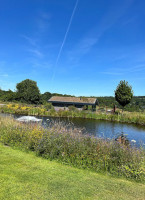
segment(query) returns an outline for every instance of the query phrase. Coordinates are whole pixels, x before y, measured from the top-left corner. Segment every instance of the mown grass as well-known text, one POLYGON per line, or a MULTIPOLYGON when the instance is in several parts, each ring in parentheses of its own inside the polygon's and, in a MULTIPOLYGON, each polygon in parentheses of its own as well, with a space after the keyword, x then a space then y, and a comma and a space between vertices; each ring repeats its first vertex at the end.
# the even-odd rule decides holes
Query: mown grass
POLYGON ((61 164, 54 161, 46 160, 35 156, 35 154, 28 152, 24 152, 1 145, 0 146, 0 200, 38 200, 36 199, 44 200, 98 200, 140 200, 144 200, 145 194, 145 185, 140 183, 133 182, 118 178, 113 178, 108 175, 97 174, 97 173, 86 170, 82 170, 61 164))
POLYGON ((100 139, 95 137, 82 134, 80 130, 73 128, 69 123, 67 126, 60 123, 55 123, 50 126, 47 130, 36 124, 26 124, 17 122, 13 119, 0 117, 0 140, 3 144, 12 146, 27 150, 35 151, 37 155, 41 156, 47 159, 56 160, 63 163, 68 165, 73 166, 80 168, 86 168, 98 172, 106 172, 111 174, 115 176, 123 176, 127 178, 143 182, 145 178, 145 150, 123 145, 112 140, 108 140, 100 139))
POLYGON ((43 105, 36 107, 28 105, 18 104, 13 104, 15 103, 11 104, 8 104, 4 106, 0 106, 0 112, 5 113, 9 113, 26 115, 41 116, 47 116, 60 117, 79 118, 84 118, 102 120, 115 121, 119 122, 132 123, 141 125, 145 125, 145 113, 143 112, 128 112, 126 111, 122 113, 123 112, 118 111, 116 112, 118 113, 114 114, 103 112, 101 112, 97 110, 96 112, 87 111, 69 110, 63 110, 55 111, 51 105, 43 105))

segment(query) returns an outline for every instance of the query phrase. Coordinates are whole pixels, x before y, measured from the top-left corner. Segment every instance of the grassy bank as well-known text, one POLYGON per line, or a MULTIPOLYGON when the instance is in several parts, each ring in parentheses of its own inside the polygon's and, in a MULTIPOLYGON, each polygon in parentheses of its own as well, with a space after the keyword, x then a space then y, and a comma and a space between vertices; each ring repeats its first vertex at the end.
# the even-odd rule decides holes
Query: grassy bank
POLYGON ((33 153, 27 153, 7 147, 0 145, 0 186, 0 200, 17 200, 19 199, 24 200, 28 200, 32 199, 35 200, 39 199, 44 200, 82 200, 123 200, 138 200, 136 199, 144 200, 145 194, 145 185, 140 183, 133 182, 122 179, 115 178, 105 175, 98 174, 87 170, 82 170, 60 164, 56 162, 47 160, 40 158, 36 157, 33 153))
POLYGON ((47 130, 36 124, 25 124, 14 121, 14 119, 0 117, 0 142, 6 145, 14 146, 23 149, 28 150, 35 151, 38 156, 41 156, 47 159, 56 160, 63 163, 68 165, 73 166, 80 168, 86 168, 98 172, 108 173, 117 176, 123 176, 127 178, 136 180, 140 181, 144 181, 145 177, 145 151, 141 149, 132 148, 132 147, 119 144, 113 140, 105 140, 81 134, 81 130, 75 129, 68 125, 68 126, 61 124, 56 123, 51 126, 47 130))
POLYGON ((76 118, 84 118, 93 119, 104 120, 129 123, 132 123, 141 125, 145 125, 145 113, 143 112, 123 112, 123 113, 119 111, 118 110, 116 114, 109 114, 104 111, 104 112, 97 110, 96 112, 86 111, 69 110, 65 110, 55 111, 51 105, 42 105, 37 107, 31 106, 33 105, 14 104, 8 104, 4 106, 0 106, 0 112, 4 113, 19 114, 24 115, 43 116, 63 117, 76 118))

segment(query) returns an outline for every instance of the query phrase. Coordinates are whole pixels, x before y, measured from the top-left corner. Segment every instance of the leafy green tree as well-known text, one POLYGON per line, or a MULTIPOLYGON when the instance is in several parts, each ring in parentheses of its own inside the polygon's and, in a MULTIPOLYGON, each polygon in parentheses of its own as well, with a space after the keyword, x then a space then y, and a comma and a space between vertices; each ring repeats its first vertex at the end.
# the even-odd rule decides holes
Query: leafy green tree
POLYGON ((49 92, 45 92, 44 94, 41 94, 41 102, 42 104, 46 104, 48 101, 52 96, 53 95, 49 92))
POLYGON ((33 104, 38 104, 40 100, 40 92, 36 82, 32 80, 28 79, 27 79, 25 80, 24 80, 16 85, 17 91, 17 100, 21 100, 19 101, 33 104))
POLYGON ((128 83, 128 82, 124 80, 124 81, 121 80, 117 87, 115 91, 115 98, 118 103, 124 108, 127 104, 129 104, 133 96, 133 92, 132 88, 128 83))
POLYGON ((14 92, 10 90, 6 91, 4 91, 2 96, 0 98, 4 101, 11 101, 9 102, 15 101, 16 97, 16 92, 14 92))

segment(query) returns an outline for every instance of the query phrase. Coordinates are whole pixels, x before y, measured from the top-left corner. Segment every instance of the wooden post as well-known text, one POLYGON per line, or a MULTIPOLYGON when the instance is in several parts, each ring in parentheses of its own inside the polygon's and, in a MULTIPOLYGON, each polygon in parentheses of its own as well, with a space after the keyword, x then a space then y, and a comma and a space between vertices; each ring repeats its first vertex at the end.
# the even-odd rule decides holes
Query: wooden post
POLYGON ((117 112, 116 111, 116 105, 114 105, 113 109, 113 113, 117 112))

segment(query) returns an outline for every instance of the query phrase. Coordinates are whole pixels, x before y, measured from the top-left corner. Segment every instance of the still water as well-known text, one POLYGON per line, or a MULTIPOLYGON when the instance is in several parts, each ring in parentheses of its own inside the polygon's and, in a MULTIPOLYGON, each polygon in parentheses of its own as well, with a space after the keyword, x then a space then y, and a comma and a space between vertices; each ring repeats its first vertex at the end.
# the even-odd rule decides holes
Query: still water
MULTIPOLYGON (((65 118, 47 117, 37 117, 35 118, 42 119, 42 125, 46 128, 53 122, 59 122, 63 125, 67 124, 71 122, 75 128, 84 129, 86 130, 84 132, 90 135, 92 135, 103 138, 107 138, 114 139, 123 133, 129 140, 129 141, 134 140, 137 142, 133 143, 137 146, 142 145, 145 147, 145 126, 143 126, 131 124, 122 123, 105 121, 101 120, 86 119, 76 118, 65 118)), ((16 119, 21 116, 15 115, 12 116, 16 119)), ((0 114, 1 115, 6 116, 6 114, 0 114)))
POLYGON ((145 146, 145 126, 142 126, 131 124, 122 123, 112 122, 100 120, 87 119, 75 118, 67 119, 69 118, 53 118, 43 117, 42 123, 47 126, 52 120, 57 121, 59 121, 65 124, 66 122, 66 124, 70 122, 73 123, 74 127, 85 129, 88 134, 103 138, 107 138, 114 139, 116 138, 123 133, 129 140, 129 141, 134 140, 136 141, 136 145, 139 146, 140 144, 145 146), (46 120, 49 119, 50 121, 46 120))

